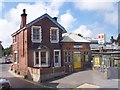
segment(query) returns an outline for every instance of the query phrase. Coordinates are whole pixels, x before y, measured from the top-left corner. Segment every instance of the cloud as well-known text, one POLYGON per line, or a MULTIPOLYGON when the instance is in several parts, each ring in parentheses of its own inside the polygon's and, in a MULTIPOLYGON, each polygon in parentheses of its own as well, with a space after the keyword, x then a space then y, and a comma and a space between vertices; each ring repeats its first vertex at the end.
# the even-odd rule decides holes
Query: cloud
MULTIPOLYGON (((27 17, 27 23, 33 20, 46 13, 47 13, 51 16, 53 17, 58 15, 59 14, 59 10, 63 4, 65 2, 55 2, 54 0, 51 2, 47 2, 47 3, 42 0, 37 0, 37 1, 31 4, 32 3, 20 3, 15 7, 10 9, 8 12, 4 13, 3 14, 4 19, 1 19, 0 22, 0 26, 1 30, 0 35, 0 40, 4 41, 3 42, 3 46, 6 47, 7 47, 12 43, 11 34, 18 30, 20 26, 21 18, 22 10, 25 9, 26 9, 27 17), (46 10, 47 8, 47 12, 46 10), (3 36, 4 34, 4 38, 3 36)), ((63 1, 65 0, 61 0, 63 1)))
POLYGON ((111 11, 109 10, 113 9, 113 7, 112 3, 104 2, 95 2, 95 0, 90 0, 89 2, 85 2, 83 1, 79 2, 75 2, 75 6, 81 10, 86 10, 91 11, 91 10, 96 11, 100 10, 98 11, 104 11, 102 10, 107 11, 111 11))
POLYGON ((10 34, 12 33, 10 32, 16 31, 17 27, 16 25, 12 24, 13 23, 6 21, 8 20, 2 19, 0 19, 0 30, 1 28, 0 35, 0 40, 1 40, 3 45, 5 45, 2 47, 6 47, 9 46, 12 42, 12 38, 10 34))
POLYGON ((105 23, 110 24, 117 26, 118 19, 117 16, 118 18, 117 7, 118 9, 117 5, 118 7, 117 3, 118 5, 117 1, 119 0, 100 0, 102 1, 94 0, 82 0, 78 2, 74 2, 75 7, 79 9, 80 10, 84 10, 97 12, 98 14, 103 16, 104 20, 105 23))
POLYGON ((85 37, 93 37, 92 30, 91 30, 85 25, 80 25, 78 29, 77 27, 77 29, 73 31, 73 33, 80 34, 81 34, 85 37))
POLYGON ((71 11, 66 11, 66 13, 60 16, 60 21, 61 25, 63 25, 67 31, 69 29, 73 26, 72 25, 76 20, 72 15, 70 12, 71 11))
POLYGON ((106 12, 104 16, 105 16, 104 22, 105 21, 107 23, 117 26, 118 26, 118 14, 115 10, 114 12, 107 13, 106 12))
POLYGON ((33 4, 25 3, 20 3, 15 7, 17 8, 13 8, 8 12, 7 13, 5 16, 5 17, 8 21, 12 21, 14 23, 20 23, 20 16, 22 12, 22 11, 25 7, 26 10, 27 15, 28 14, 27 18, 27 22, 29 22, 46 13, 47 13, 52 16, 57 16, 59 14, 59 10, 63 3, 64 2, 49 2, 48 5, 44 2, 42 1, 38 1, 33 4))

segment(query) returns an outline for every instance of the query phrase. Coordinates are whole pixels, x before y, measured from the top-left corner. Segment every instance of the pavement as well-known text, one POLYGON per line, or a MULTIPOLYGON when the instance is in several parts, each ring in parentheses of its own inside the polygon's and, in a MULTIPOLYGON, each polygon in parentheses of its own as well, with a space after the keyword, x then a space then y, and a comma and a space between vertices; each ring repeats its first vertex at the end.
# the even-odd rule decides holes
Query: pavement
POLYGON ((39 86, 41 85, 41 87, 48 88, 118 88, 118 82, 120 82, 120 80, 118 79, 107 79, 105 78, 103 73, 99 71, 95 71, 91 70, 81 71, 74 73, 71 74, 61 78, 56 78, 53 80, 48 81, 41 83, 36 82, 25 79, 24 78, 23 76, 18 75, 15 73, 9 70, 10 73, 16 77, 18 77, 22 79, 23 79, 28 82, 39 86))
POLYGON ((23 78, 25 81, 38 86, 41 86, 41 88, 53 88, 48 86, 42 84, 42 83, 31 81, 32 80, 24 79, 24 77, 24 76, 19 75, 15 73, 9 69, 9 71, 13 76, 18 77, 18 78, 23 80, 23 78))
POLYGON ((76 73, 74 73, 70 75, 64 77, 60 79, 50 81, 43 83, 46 85, 56 88, 83 88, 81 87, 85 88, 89 88, 87 87, 92 88, 118 88, 118 82, 120 82, 120 80, 118 79, 107 79, 105 78, 103 73, 99 71, 87 70, 85 71, 80 71, 76 73))

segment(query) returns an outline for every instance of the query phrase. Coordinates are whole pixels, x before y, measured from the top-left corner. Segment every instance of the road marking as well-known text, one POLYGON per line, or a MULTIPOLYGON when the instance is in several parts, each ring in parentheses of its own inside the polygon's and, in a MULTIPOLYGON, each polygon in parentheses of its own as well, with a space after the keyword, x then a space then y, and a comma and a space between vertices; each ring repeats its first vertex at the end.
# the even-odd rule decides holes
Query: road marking
POLYGON ((96 85, 85 83, 84 84, 77 87, 78 88, 99 88, 101 87, 96 85))

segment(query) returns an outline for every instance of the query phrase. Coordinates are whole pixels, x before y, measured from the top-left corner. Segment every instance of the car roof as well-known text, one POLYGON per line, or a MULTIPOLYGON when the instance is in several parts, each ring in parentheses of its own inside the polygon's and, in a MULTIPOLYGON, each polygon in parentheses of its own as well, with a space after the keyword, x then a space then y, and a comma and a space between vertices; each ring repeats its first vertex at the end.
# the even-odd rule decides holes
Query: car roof
POLYGON ((0 84, 5 83, 9 83, 9 80, 5 79, 0 79, 0 84))

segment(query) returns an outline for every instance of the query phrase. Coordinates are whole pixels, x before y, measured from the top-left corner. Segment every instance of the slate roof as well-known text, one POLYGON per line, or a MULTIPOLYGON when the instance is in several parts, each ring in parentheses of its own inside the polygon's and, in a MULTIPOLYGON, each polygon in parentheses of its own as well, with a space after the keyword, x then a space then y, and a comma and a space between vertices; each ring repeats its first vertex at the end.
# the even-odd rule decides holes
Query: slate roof
POLYGON ((46 14, 43 15, 34 20, 29 23, 25 25, 26 26, 18 30, 14 33, 11 35, 13 36, 25 29, 29 27, 35 23, 41 20, 42 20, 42 19, 47 17, 48 18, 55 24, 64 32, 62 33, 66 33, 67 32, 64 27, 59 24, 59 23, 46 13, 46 14))
MULTIPOLYGON (((105 44, 107 45, 103 46, 103 49, 107 50, 111 50, 115 49, 116 50, 120 50, 120 46, 109 44, 105 44)), ((99 44, 90 44, 91 51, 92 50, 99 50, 99 44)))
POLYGON ((90 44, 91 51, 92 50, 99 50, 99 45, 97 44, 90 44))
POLYGON ((63 36, 63 40, 60 42, 71 42, 76 43, 74 42, 81 43, 89 43, 91 42, 87 40, 82 37, 81 37, 76 34, 68 33, 66 33, 61 36, 63 36))

